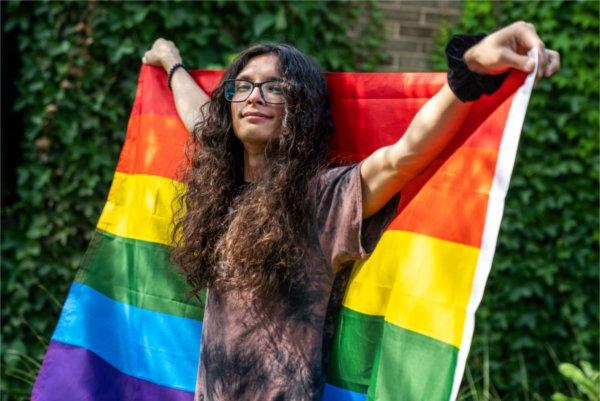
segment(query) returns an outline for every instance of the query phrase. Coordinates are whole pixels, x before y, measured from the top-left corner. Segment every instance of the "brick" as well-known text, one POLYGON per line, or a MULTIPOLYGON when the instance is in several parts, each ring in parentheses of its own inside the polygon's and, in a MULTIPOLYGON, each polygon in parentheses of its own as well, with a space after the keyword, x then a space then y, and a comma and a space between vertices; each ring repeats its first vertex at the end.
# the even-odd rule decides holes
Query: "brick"
POLYGON ((444 12, 456 13, 460 13, 460 12, 462 8, 462 2, 459 0, 443 0, 438 2, 438 6, 437 8, 441 10, 444 10, 444 12))
POLYGON ((381 72, 396 72, 401 71, 397 65, 391 64, 387 64, 389 65, 383 65, 378 68, 378 71, 381 72))
POLYGON ((392 54, 396 55, 402 59, 410 59, 421 60, 427 62, 429 58, 430 57, 426 54, 418 52, 417 52, 396 51, 392 54))
POLYGON ((436 0, 426 1, 403 1, 377 1, 377 6, 382 13, 384 28, 387 35, 383 48, 386 59, 384 65, 380 68, 385 71, 428 71, 431 67, 429 59, 429 55, 433 48, 435 35, 439 30, 441 21, 446 20, 452 23, 458 20, 462 7, 459 1, 436 0))
POLYGON ((428 71, 430 68, 429 62, 427 58, 414 57, 415 54, 398 52, 393 53, 389 54, 390 59, 386 60, 388 62, 379 69, 385 71, 403 71, 407 72, 418 71, 428 71))
POLYGON ((389 55, 388 58, 385 63, 378 68, 378 70, 388 71, 392 70, 397 69, 397 65, 396 60, 392 55, 389 55))
POLYGON ((414 11, 419 12, 423 5, 423 2, 416 5, 408 5, 405 1, 401 1, 395 0, 397 1, 377 1, 376 4, 379 9, 384 10, 382 9, 389 10, 401 10, 414 11))
POLYGON ((385 21, 393 21, 400 22, 404 21, 415 22, 420 22, 422 17, 421 16, 421 9, 407 9, 409 10, 403 8, 385 9, 380 8, 382 16, 385 21))
POLYGON ((434 44, 433 38, 432 40, 426 41, 421 42, 421 47, 420 51, 425 54, 428 54, 433 50, 434 44))
POLYGON ((446 21, 451 23, 455 21, 457 19, 455 16, 451 16, 446 14, 439 14, 425 13, 424 16, 424 26, 432 27, 433 26, 439 26, 442 21, 446 21))
POLYGON ((427 60, 409 58, 407 57, 399 57, 397 62, 398 70, 408 72, 429 71, 430 70, 430 66, 427 60))
POLYGON ((431 27, 425 27, 417 25, 411 24, 400 24, 400 37, 404 36, 408 36, 422 38, 429 38, 433 36, 437 30, 431 27))
POLYGON ((385 19, 383 23, 387 42, 388 41, 395 39, 393 38, 398 38, 399 34, 399 28, 400 26, 398 22, 392 21, 385 21, 385 19))
POLYGON ((423 21, 424 25, 435 25, 439 24, 442 20, 451 21, 457 21, 459 13, 453 13, 447 12, 448 10, 443 11, 443 10, 428 9, 424 9, 423 12, 424 17, 423 21))
POLYGON ((393 71, 393 70, 398 68, 398 62, 397 64, 398 58, 398 56, 395 56, 393 52, 387 52, 385 55, 385 61, 378 69, 378 70, 387 71, 393 71))
POLYGON ((413 6, 421 8, 421 7, 425 6, 434 7, 438 6, 438 2, 434 0, 403 0, 399 2, 404 6, 413 6))
POLYGON ((385 9, 388 10, 394 10, 400 8, 401 8, 401 2, 399 1, 377 1, 376 4, 377 8, 381 10, 385 9))
POLYGON ((421 12, 428 14, 449 15, 457 15, 458 11, 453 9, 442 8, 422 7, 421 12))
POLYGON ((385 50, 397 51, 420 52, 422 51, 422 45, 419 41, 403 40, 388 40, 383 46, 385 50))

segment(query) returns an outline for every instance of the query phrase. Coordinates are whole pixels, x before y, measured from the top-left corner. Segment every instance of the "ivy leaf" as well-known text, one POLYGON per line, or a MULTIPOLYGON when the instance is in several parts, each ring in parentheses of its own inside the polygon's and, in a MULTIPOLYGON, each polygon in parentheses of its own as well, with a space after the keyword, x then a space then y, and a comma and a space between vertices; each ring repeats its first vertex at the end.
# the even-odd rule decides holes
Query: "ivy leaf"
POLYGON ((260 13, 255 16, 253 20, 253 31, 255 37, 260 37, 263 32, 268 28, 274 25, 276 17, 271 13, 260 13))
POLYGON ((275 25, 275 29, 278 30, 284 30, 287 26, 285 11, 283 7, 280 7, 278 11, 276 16, 275 25))

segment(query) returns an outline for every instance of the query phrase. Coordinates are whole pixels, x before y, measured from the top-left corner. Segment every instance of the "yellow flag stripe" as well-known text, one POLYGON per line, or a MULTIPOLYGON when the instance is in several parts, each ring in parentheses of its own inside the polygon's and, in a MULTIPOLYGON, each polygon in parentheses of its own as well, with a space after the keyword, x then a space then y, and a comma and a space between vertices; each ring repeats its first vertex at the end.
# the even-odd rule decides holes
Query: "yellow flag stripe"
MULTIPOLYGON (((355 266, 344 301, 345 306, 355 311, 370 315, 382 316, 390 323, 459 347, 463 330, 465 315, 479 250, 478 248, 405 231, 388 230, 384 234, 370 258, 355 266)), ((170 245, 174 210, 176 205, 173 201, 184 188, 180 182, 157 176, 116 172, 107 201, 97 226, 101 230, 121 237, 170 245)))
POLYGON ((171 244, 172 222, 176 205, 174 200, 184 188, 183 184, 173 180, 159 176, 140 174, 131 174, 116 172, 109 193, 108 198, 97 225, 97 228, 121 237, 158 243, 167 245, 171 244))
POLYGON ((384 316, 386 321, 395 325, 433 338, 448 344, 460 347, 466 312, 479 252, 478 248, 405 231, 386 230, 372 255, 365 261, 355 265, 343 303, 347 307, 355 311, 369 315, 384 316))

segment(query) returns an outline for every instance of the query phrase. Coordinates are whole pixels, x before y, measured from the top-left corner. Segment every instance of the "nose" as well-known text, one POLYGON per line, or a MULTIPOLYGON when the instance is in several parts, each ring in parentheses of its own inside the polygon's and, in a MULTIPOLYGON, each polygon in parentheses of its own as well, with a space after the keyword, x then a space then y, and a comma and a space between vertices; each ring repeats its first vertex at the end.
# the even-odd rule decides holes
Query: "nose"
POLYGON ((264 104, 265 102, 261 94, 259 86, 255 86, 252 90, 250 94, 250 95, 246 101, 249 103, 253 103, 256 102, 260 104, 264 104))

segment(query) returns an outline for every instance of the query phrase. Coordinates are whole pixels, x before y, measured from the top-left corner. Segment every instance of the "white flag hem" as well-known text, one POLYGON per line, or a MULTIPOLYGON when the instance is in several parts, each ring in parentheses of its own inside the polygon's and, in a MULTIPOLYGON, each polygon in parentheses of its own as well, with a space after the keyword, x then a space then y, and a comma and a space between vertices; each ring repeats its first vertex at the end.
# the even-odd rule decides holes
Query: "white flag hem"
POLYGON ((527 55, 535 60, 535 67, 515 94, 512 101, 503 133, 498 155, 495 172, 490 191, 487 211, 483 231, 481 247, 466 313, 461 344, 458 354, 450 401, 456 400, 462 380, 474 330, 475 313, 481 301, 485 287, 491 268, 504 207, 505 199, 513 169, 520 136, 527 108, 538 68, 537 49, 531 49, 527 55))

